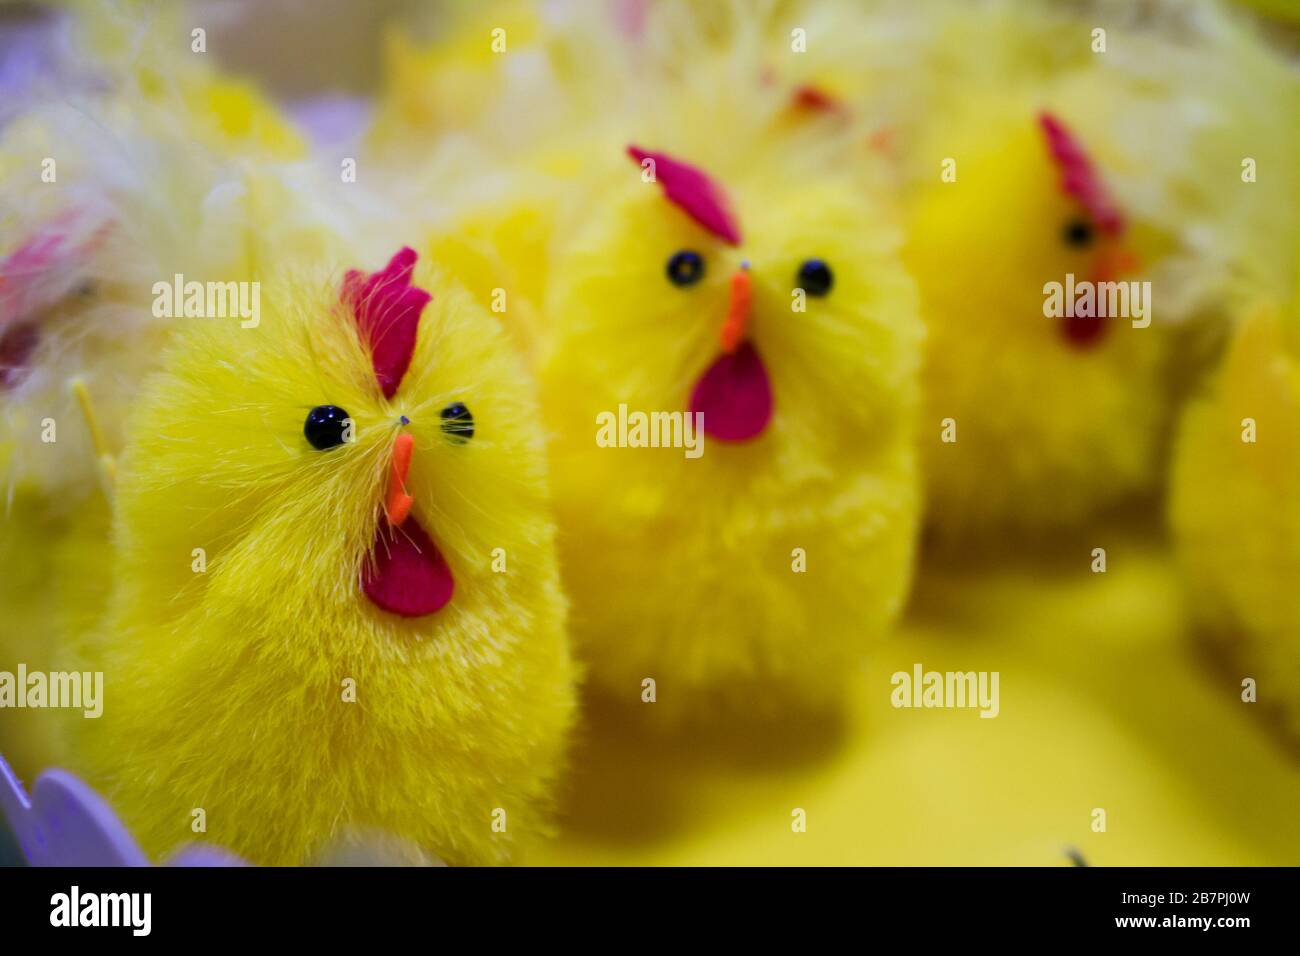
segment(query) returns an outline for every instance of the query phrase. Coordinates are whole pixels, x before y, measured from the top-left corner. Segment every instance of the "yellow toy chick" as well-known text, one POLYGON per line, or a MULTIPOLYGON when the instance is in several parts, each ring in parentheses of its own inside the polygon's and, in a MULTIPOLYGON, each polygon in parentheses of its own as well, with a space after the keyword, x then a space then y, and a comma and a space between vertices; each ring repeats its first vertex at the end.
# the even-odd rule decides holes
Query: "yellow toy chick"
POLYGON ((414 12, 402 26, 386 33, 383 85, 367 141, 380 161, 402 160, 401 175, 418 177, 430 153, 453 139, 475 144, 497 154, 531 149, 547 138, 569 139, 611 110, 611 92, 636 72, 628 60, 626 17, 620 16, 619 4, 593 0, 561 4, 540 4, 527 0, 489 0, 483 3, 446 5, 414 12))
POLYGON ((153 367, 174 317, 155 313, 153 286, 180 273, 200 280, 225 278, 212 244, 203 243, 205 224, 219 209, 221 182, 236 180, 236 172, 215 161, 188 164, 193 147, 182 140, 150 139, 142 123, 129 119, 117 125, 93 104, 87 107, 54 107, 33 112, 7 129, 0 155, 6 185, 0 223, 0 467, 7 512, 13 510, 16 496, 33 495, 33 507, 64 512, 111 482, 111 455, 120 446, 129 400, 143 375, 153 367))
POLYGON ((898 232, 864 180, 835 167, 835 140, 783 138, 775 130, 785 99, 733 83, 737 65, 724 63, 721 75, 696 73, 689 85, 664 84, 660 106, 632 110, 582 144, 589 161, 569 184, 583 211, 554 241, 543 311, 546 329, 538 360, 556 487, 563 566, 577 633, 595 684, 619 701, 656 701, 650 719, 737 713, 769 717, 797 709, 836 709, 847 675, 896 617, 910 581, 917 507, 912 443, 920 337, 913 288, 897 257, 898 232))
POLYGON ((1252 32, 1208 3, 1171 4, 1148 24, 1107 3, 1094 16, 1041 3, 883 4, 859 49, 833 41, 831 54, 812 47, 807 60, 838 80, 860 62, 858 94, 846 104, 869 139, 893 160, 906 210, 906 262, 917 281, 927 336, 920 433, 930 526, 947 541, 1049 535, 1160 491, 1176 403, 1222 336, 1221 306, 1261 250, 1249 237, 1269 234, 1294 167, 1295 132, 1278 119, 1294 101, 1294 77, 1252 32), (1255 184, 1241 159, 1270 172, 1255 184), (900 66, 897 50, 879 50, 890 43, 910 51, 900 66))
POLYGON ((154 136, 178 128, 195 148, 251 160, 298 160, 306 157, 307 143, 302 135, 252 81, 225 72, 213 65, 217 58, 209 54, 207 30, 199 26, 191 4, 157 0, 114 0, 105 4, 83 5, 70 25, 79 60, 93 69, 98 84, 113 91, 116 101, 154 126, 154 136))
MULTIPOLYGON (((574 639, 595 689, 666 727, 727 716, 770 718, 798 710, 838 710, 846 677, 887 630, 905 599, 911 575, 917 512, 913 433, 921 334, 913 286, 898 259, 899 231, 871 173, 846 160, 848 144, 814 117, 797 137, 788 128, 789 93, 765 84, 749 32, 715 54, 711 38, 680 38, 699 55, 691 70, 604 76, 606 109, 539 140, 512 159, 521 172, 497 189, 461 187, 473 199, 438 231, 431 248, 471 276, 474 293, 520 338, 539 375, 555 491, 564 582, 573 605, 574 639)), ((510 104, 526 115, 529 100, 510 104)))
POLYGON ((1300 310, 1293 301, 1288 314, 1269 306, 1260 307, 1242 324, 1214 382, 1188 406, 1181 422, 1171 480, 1170 518, 1187 581, 1189 599, 1205 634, 1227 648, 1241 680, 1254 679, 1256 700, 1282 716, 1292 735, 1300 735, 1300 587, 1300 383, 1300 310))
POLYGON ((1158 469, 1159 438, 1169 406, 1163 379, 1169 342, 1147 315, 1099 317, 1074 291, 1122 281, 1130 311, 1152 305, 1127 294, 1139 260, 1131 222, 1108 194, 1099 169, 1073 131, 1054 112, 1036 111, 1030 101, 989 96, 972 109, 969 123, 937 132, 960 157, 958 181, 928 186, 910 208, 905 259, 917 278, 928 332, 922 443, 927 463, 927 507, 935 524, 950 534, 996 527, 1036 532, 1080 521, 1102 506, 1149 487, 1158 469), (1055 306, 1050 291, 1059 287, 1055 306))
POLYGON ((493 106, 520 73, 521 61, 525 69, 548 71, 547 58, 536 48, 541 10, 537 5, 513 1, 440 9, 433 43, 420 45, 406 31, 392 30, 385 37, 385 89, 371 133, 372 140, 388 151, 404 146, 427 151, 443 136, 473 128, 488 128, 493 106))
POLYGON ((415 252, 403 248, 380 273, 349 273, 341 286, 274 282, 264 295, 265 313, 257 330, 227 321, 197 323, 183 333, 165 368, 140 397, 118 479, 116 581, 108 619, 84 652, 105 675, 104 717, 83 724, 82 764, 152 856, 192 838, 193 813, 203 809, 209 840, 261 864, 296 864, 351 828, 385 831, 456 863, 501 863, 544 829, 547 786, 560 764, 574 694, 536 408, 526 379, 493 319, 452 281, 414 282, 415 252))

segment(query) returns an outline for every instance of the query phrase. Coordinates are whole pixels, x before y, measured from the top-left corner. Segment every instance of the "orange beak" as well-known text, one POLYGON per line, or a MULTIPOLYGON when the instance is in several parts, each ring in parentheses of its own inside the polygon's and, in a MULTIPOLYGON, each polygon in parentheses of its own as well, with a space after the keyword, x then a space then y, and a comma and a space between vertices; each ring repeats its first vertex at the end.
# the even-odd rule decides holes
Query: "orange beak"
POLYGON ((744 339, 751 309, 751 280, 747 267, 743 267, 732 275, 730 283, 730 298, 727 316, 721 331, 720 342, 723 353, 733 354, 744 339))
POLYGON ((1127 247, 1119 244, 1105 245, 1099 252, 1093 266, 1094 282, 1105 282, 1114 280, 1121 276, 1136 271, 1141 265, 1140 259, 1127 247))
POLYGON ((413 498, 405 492, 405 486, 413 451, 414 440, 412 435, 403 431, 395 438, 391 460, 389 484, 385 506, 386 515, 390 524, 395 527, 400 526, 405 520, 413 503, 413 498))

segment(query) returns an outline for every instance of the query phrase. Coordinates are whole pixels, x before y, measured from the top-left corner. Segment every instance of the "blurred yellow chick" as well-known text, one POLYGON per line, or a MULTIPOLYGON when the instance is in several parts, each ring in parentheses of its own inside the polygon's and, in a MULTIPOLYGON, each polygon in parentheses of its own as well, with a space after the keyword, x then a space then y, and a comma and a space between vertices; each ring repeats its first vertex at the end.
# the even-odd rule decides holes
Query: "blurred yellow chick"
POLYGON ((201 280, 224 278, 243 265, 242 232, 214 242, 217 222, 242 190, 239 170, 204 156, 204 148, 179 139, 153 139, 138 121, 115 122, 102 113, 92 118, 83 107, 55 107, 36 111, 7 130, 0 151, 6 183, 0 219, 0 391, 4 392, 0 443, 7 508, 12 511, 15 495, 29 490, 45 498, 47 508, 77 504, 95 485, 96 468, 120 445, 128 401, 145 371, 152 367, 176 318, 155 313, 155 282, 171 282, 177 273, 201 280))
POLYGON ((224 155, 267 160, 297 160, 306 157, 307 145, 302 135, 251 81, 222 72, 215 64, 217 54, 208 50, 207 30, 199 25, 190 4, 153 0, 117 0, 83 7, 72 25, 76 41, 90 60, 102 83, 139 113, 164 127, 177 124, 192 143, 224 155))
POLYGON ((155 284, 183 273, 202 280, 228 278, 249 267, 250 246, 270 230, 287 231, 277 223, 258 222, 260 209, 245 208, 257 177, 250 163, 284 164, 304 155, 300 136, 250 84, 222 75, 191 47, 180 9, 151 3, 124 3, 85 8, 68 26, 76 68, 94 79, 60 77, 60 65, 51 63, 51 87, 70 86, 24 106, 0 144, 0 329, 0 393, 4 396, 0 438, 0 473, 8 512, 16 494, 30 489, 51 502, 81 500, 97 467, 106 482, 130 395, 166 338, 173 317, 155 315, 155 284))
MULTIPOLYGON (((1268 57, 1258 45, 1234 52, 1232 34, 1218 31, 1198 52, 1115 30, 1109 41, 1129 54, 1096 53, 1092 64, 1025 86, 1003 75, 989 89, 952 87, 964 119, 938 119, 914 157, 933 168, 911 205, 907 258, 917 277, 930 336, 925 377, 926 409, 923 431, 930 513, 937 528, 952 534, 986 531, 1038 532, 1085 521, 1126 500, 1157 492, 1163 472, 1171 415, 1183 380, 1195 373, 1196 355, 1178 333, 1222 303, 1235 269, 1250 259, 1248 233, 1232 219, 1261 194, 1230 198, 1242 188, 1240 154, 1251 154, 1268 167, 1273 190, 1289 176, 1283 138, 1246 123, 1260 90, 1286 89, 1264 62, 1254 72, 1268 81, 1211 88, 1206 79, 1234 70, 1233 55, 1268 57)), ((975 38, 957 31, 951 38, 967 44, 975 38)))
MULTIPOLYGON (((203 244, 204 224, 222 204, 199 184, 216 182, 219 165, 179 144, 149 139, 135 121, 116 122, 71 105, 38 109, 8 127, 0 145, 0 350, 0 646, 0 669, 49 669, 65 611, 90 612, 102 603, 104 573, 87 575, 81 562, 64 563, 63 556, 91 551, 101 565, 107 546, 106 497, 111 492, 115 456, 123 443, 123 423, 141 379, 151 370, 176 318, 154 315, 152 285, 180 273, 207 279, 226 276, 215 244, 203 244)), ((56 718, 48 711, 15 711, 0 722, 0 749, 21 773, 29 774, 56 761, 56 718)))
POLYGON ((935 137, 960 157, 958 180, 927 187, 909 211, 906 259, 917 278, 928 330, 922 446, 926 450, 928 506, 935 522, 946 530, 992 527, 1037 530, 1080 521, 1103 505, 1150 486, 1156 473, 1161 429, 1169 407, 1163 377, 1169 342, 1147 315, 1095 317, 1096 308, 1072 316, 1076 287, 1121 281, 1130 310, 1152 306, 1128 290, 1144 247, 1125 218, 1104 194, 1098 170, 1070 130, 1052 113, 1034 111, 1033 99, 992 94, 972 100, 969 122, 945 127, 935 137), (1067 306, 1048 316, 1045 293, 1055 281, 1067 306), (1071 192, 1062 181, 1088 183, 1071 192))
POLYGON ((1272 712, 1281 713, 1292 734, 1300 734, 1300 528, 1300 309, 1294 299, 1285 313, 1274 305, 1259 306, 1242 324, 1218 374, 1205 392, 1190 403, 1181 422, 1171 481, 1170 518, 1193 605, 1205 634, 1229 649, 1235 674, 1255 680, 1257 700, 1272 712))
POLYGON ((229 321, 194 324, 184 331, 165 368, 138 401, 118 483, 114 592, 107 620, 84 649, 84 666, 105 671, 106 705, 100 721, 79 721, 81 765, 154 857, 191 838, 193 813, 204 810, 207 839, 262 864, 299 864, 348 828, 379 830, 412 842, 451 863, 501 863, 544 830, 547 785, 557 771, 572 707, 572 680, 536 409, 527 380, 494 320, 453 281, 413 274, 417 255, 404 248, 378 273, 350 272, 341 283, 274 282, 265 289, 263 322, 254 330, 229 321))
MULTIPOLYGON (((279 261, 340 253, 340 229, 324 229, 326 196, 313 169, 289 166, 296 134, 253 92, 193 64, 173 73, 166 86, 151 82, 126 52, 107 50, 99 60, 93 40, 74 44, 78 68, 97 78, 88 93, 73 83, 66 92, 21 105, 0 140, 0 521, 0 669, 48 669, 67 620, 94 619, 107 591, 104 573, 86 575, 86 566, 102 568, 107 547, 107 502, 132 400, 176 326, 188 322, 182 302, 159 308, 159 283, 255 281, 271 246, 279 261)), ((12 714, 0 723, 0 750, 27 776, 57 760, 54 717, 35 711, 12 714)))
POLYGON ((870 178, 843 161, 845 142, 815 123, 803 139, 784 135, 788 97, 760 82, 748 35, 720 56, 701 55, 689 77, 630 75, 606 88, 607 110, 528 152, 517 164, 551 177, 551 190, 503 188, 440 232, 433 245, 440 255, 484 265, 475 291, 486 304, 504 295, 503 323, 537 322, 541 337, 533 346, 551 445, 564 578, 574 605, 573 626, 593 684, 612 696, 666 726, 723 713, 770 717, 798 709, 836 709, 846 677, 895 618, 910 580, 917 506, 912 431, 920 341, 913 288, 898 259, 898 231, 870 178), (496 236, 497 272, 483 251, 486 236, 496 236))
POLYGON ((405 30, 391 29, 385 37, 385 89, 372 130, 373 139, 389 148, 404 137, 422 149, 448 133, 486 125, 486 116, 509 83, 509 72, 519 70, 521 63, 545 69, 544 62, 534 63, 541 11, 537 5, 524 2, 499 2, 477 5, 441 6, 434 42, 420 44, 405 30))
POLYGON ((860 63, 851 109, 863 138, 892 159, 906 207, 906 262, 917 280, 927 337, 921 434, 929 523, 947 540, 1042 534, 1086 522, 1123 503, 1155 494, 1161 486, 1173 409, 1221 333, 1221 304, 1246 273, 1278 265, 1267 241, 1294 176, 1295 130, 1278 120, 1294 97, 1295 75, 1246 28, 1208 3, 1154 4, 1149 18, 1111 2, 1091 4, 1082 12, 1040 3, 881 4, 855 41, 826 35, 798 64, 805 81, 815 83, 819 71, 838 80, 860 63), (1246 176, 1242 156, 1260 170, 1258 183, 1246 176))
POLYGON ((919 332, 913 317, 913 291, 897 261, 878 208, 829 173, 818 177, 790 155, 720 136, 721 150, 699 139, 674 139, 653 155, 661 188, 671 191, 689 156, 730 199, 734 234, 706 225, 640 178, 637 166, 601 185, 599 213, 558 261, 546 309, 555 326, 541 362, 544 405, 555 436, 552 448, 566 577, 595 679, 618 697, 642 700, 647 677, 656 680, 658 701, 775 712, 788 703, 834 707, 844 677, 899 610, 910 576, 916 504, 910 430, 919 332), (696 429, 696 447, 635 447, 662 440, 660 433, 636 437, 635 416, 688 413, 682 427, 696 429))

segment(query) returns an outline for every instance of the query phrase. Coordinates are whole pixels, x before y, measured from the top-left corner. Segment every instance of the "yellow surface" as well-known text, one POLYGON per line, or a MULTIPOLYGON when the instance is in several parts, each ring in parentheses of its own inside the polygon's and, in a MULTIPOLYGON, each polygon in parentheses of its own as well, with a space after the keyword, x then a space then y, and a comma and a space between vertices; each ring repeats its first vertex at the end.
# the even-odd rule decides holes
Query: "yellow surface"
POLYGON ((617 709, 587 713, 559 839, 529 861, 540 864, 1069 864, 1065 849, 1076 847, 1092 865, 1296 864, 1300 859, 1300 762, 1286 751, 1259 706, 1240 702, 1239 676, 1201 655, 1184 629, 1179 583, 1155 528, 1126 533, 1093 533, 1094 540, 1060 543, 1055 560, 1032 555, 1018 562, 972 561, 969 567, 925 572, 900 632, 857 677, 856 708, 842 730, 795 721, 773 731, 697 734, 687 743, 631 733, 617 709), (892 709, 890 675, 917 662, 929 670, 999 670, 1001 713, 983 720, 973 711, 892 709), (1107 547, 1108 572, 1090 572, 1092 547, 1107 547), (792 833, 792 809, 807 811, 807 833, 792 833), (1106 833, 1092 832, 1092 810, 1106 809, 1106 833))

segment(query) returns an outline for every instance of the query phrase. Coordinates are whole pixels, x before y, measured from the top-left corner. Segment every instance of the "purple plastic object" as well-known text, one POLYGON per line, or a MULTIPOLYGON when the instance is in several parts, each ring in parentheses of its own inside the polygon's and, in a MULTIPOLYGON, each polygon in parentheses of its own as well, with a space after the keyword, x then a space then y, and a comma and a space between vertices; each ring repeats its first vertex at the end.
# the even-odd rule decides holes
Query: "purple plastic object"
MULTIPOLYGON (((33 866, 112 867, 151 865, 149 861, 107 802, 75 775, 57 768, 46 770, 37 779, 30 798, 6 761, 0 755, 0 808, 10 825, 27 862, 33 866)), ((245 866, 241 858, 211 845, 193 844, 182 849, 167 862, 174 866, 245 866)))
POLYGON ((196 843, 185 847, 166 860, 167 867, 240 867, 249 865, 243 858, 213 845, 196 843))
POLYGON ((294 121, 308 132, 317 146, 341 145, 357 142, 369 126, 371 107, 366 98, 337 94, 328 94, 304 99, 289 104, 289 112, 294 121))
POLYGON ((30 799, 6 761, 0 756, 0 805, 29 864, 35 866, 148 866, 149 861, 107 803, 74 775, 56 768, 44 771, 35 782, 30 799))

